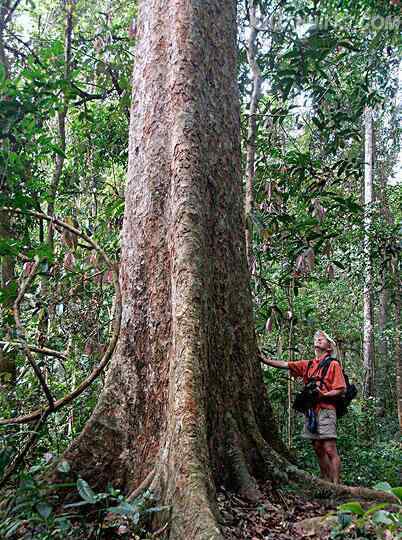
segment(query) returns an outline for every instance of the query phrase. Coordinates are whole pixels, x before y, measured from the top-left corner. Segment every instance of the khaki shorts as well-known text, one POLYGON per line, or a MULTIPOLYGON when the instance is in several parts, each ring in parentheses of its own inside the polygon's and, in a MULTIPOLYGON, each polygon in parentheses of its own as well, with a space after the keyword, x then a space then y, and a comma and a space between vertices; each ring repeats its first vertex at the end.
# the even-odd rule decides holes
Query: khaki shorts
POLYGON ((332 439, 337 439, 336 428, 336 411, 333 409, 321 409, 318 414, 318 429, 317 433, 313 434, 309 431, 307 425, 308 425, 307 418, 305 418, 304 428, 302 433, 302 437, 313 440, 332 439))

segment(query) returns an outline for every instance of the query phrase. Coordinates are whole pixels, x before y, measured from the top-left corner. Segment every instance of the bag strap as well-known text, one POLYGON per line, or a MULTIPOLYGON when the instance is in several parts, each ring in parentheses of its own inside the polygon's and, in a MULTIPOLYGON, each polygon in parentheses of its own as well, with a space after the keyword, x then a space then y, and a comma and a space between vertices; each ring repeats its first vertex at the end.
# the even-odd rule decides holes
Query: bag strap
MULTIPOLYGON (((319 370, 322 370, 322 372, 318 382, 319 382, 320 386, 323 384, 329 368, 332 361, 337 359, 331 357, 330 354, 320 361, 320 362, 314 371, 310 376, 310 377, 314 377, 319 370)), ((312 361, 309 361, 307 368, 306 375, 307 376, 312 363, 312 361)))
POLYGON ((343 372, 342 367, 339 363, 337 359, 330 356, 328 356, 320 363, 320 367, 322 363, 322 371, 320 380, 320 384, 322 385, 326 376, 332 361, 337 361, 340 366, 343 372))

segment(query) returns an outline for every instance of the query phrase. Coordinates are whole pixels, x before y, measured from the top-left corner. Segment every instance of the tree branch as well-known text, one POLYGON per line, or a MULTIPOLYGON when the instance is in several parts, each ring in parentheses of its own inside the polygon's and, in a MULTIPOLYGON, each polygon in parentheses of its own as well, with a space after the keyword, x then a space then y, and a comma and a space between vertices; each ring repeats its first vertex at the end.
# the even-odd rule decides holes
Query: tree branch
POLYGON ((12 212, 21 215, 30 215, 38 219, 45 220, 65 229, 80 237, 97 251, 107 266, 112 272, 115 291, 115 296, 112 329, 113 331, 112 336, 108 346, 102 357, 98 366, 94 368, 88 377, 69 394, 61 399, 54 402, 53 406, 45 410, 38 409, 29 414, 14 418, 4 419, 0 419, 0 425, 20 424, 38 420, 44 413, 48 414, 57 410, 66 404, 71 402, 90 386, 103 370, 109 361, 116 346, 120 330, 120 326, 122 310, 122 305, 118 271, 117 267, 95 241, 90 237, 75 227, 58 219, 53 216, 49 216, 40 212, 10 208, 0 208, 0 211, 12 212))
POLYGON ((7 25, 9 23, 14 12, 18 6, 21 0, 16 0, 14 4, 9 10, 7 15, 1 25, 0 30, 3 30, 7 25))
POLYGON ((40 369, 37 365, 26 342, 25 338, 24 329, 20 320, 19 313, 19 307, 22 300, 28 287, 34 279, 39 263, 37 260, 32 268, 29 275, 23 284, 14 303, 13 309, 16 326, 19 333, 23 340, 22 342, 22 346, 31 365, 40 383, 49 403, 49 411, 53 410, 54 404, 53 396, 51 394, 50 390, 40 369))
POLYGON ((65 354, 61 353, 61 352, 46 348, 41 348, 34 345, 24 344, 19 342, 5 341, 0 341, 1 346, 5 345, 9 345, 24 349, 27 347, 32 351, 41 354, 48 356, 52 356, 63 360, 67 360, 69 358, 65 354))
POLYGON ((45 411, 39 419, 36 425, 24 447, 21 451, 13 460, 7 467, 3 476, 0 482, 0 489, 4 486, 14 472, 22 462, 35 441, 39 433, 40 429, 45 422, 48 415, 49 415, 49 411, 45 411))

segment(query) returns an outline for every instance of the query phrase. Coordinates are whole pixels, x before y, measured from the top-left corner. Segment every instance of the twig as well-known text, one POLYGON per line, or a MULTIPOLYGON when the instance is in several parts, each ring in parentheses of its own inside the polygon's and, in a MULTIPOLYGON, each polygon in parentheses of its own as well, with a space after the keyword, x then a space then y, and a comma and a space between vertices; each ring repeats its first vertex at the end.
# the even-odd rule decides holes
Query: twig
POLYGON ((64 360, 68 359, 67 355, 55 350, 46 348, 41 348, 34 345, 25 344, 20 342, 0 341, 0 346, 7 345, 16 346, 14 347, 23 348, 28 347, 31 351, 48 356, 52 356, 64 360))
POLYGON ((152 538, 153 537, 155 538, 164 533, 167 528, 169 524, 169 522, 167 522, 164 526, 159 529, 152 534, 152 538))
POLYGON ((4 486, 14 472, 21 463, 30 449, 38 435, 40 429, 45 422, 47 417, 50 413, 50 410, 46 410, 38 420, 36 425, 24 447, 21 451, 8 466, 0 482, 0 489, 4 486))
POLYGON ((127 498, 127 501, 131 501, 135 499, 137 497, 147 488, 148 488, 152 481, 155 475, 155 468, 153 468, 148 474, 138 487, 133 490, 127 498))
POLYGON ((9 22, 10 22, 12 16, 14 12, 18 6, 21 0, 16 0, 13 6, 10 8, 9 9, 8 13, 3 22, 1 25, 1 26, 0 30, 4 30, 9 22))
POLYGON ((28 43, 27 43, 18 36, 12 32, 8 29, 5 29, 6 33, 12 36, 15 40, 23 45, 29 52, 34 59, 35 61, 40 67, 45 68, 44 64, 42 63, 40 59, 31 48, 28 43))
POLYGON ((58 219, 53 216, 49 216, 40 212, 17 209, 16 208, 2 207, 0 211, 6 211, 22 215, 30 215, 39 219, 43 219, 55 224, 67 230, 80 237, 95 249, 112 272, 115 291, 115 297, 112 329, 113 333, 108 346, 102 357, 98 366, 94 368, 90 375, 77 387, 71 393, 54 403, 52 408, 44 409, 37 409, 29 414, 7 419, 0 419, 0 425, 19 424, 30 422, 39 419, 44 413, 48 414, 57 410, 66 404, 72 401, 91 385, 94 380, 98 377, 109 361, 116 346, 120 330, 122 307, 118 271, 116 266, 97 243, 87 235, 75 227, 58 219))
POLYGON ((54 405, 53 397, 42 373, 40 369, 37 365, 26 342, 25 337, 24 329, 21 322, 19 314, 19 307, 22 300, 28 287, 34 278, 40 261, 36 261, 29 274, 22 286, 14 303, 13 310, 14 317, 17 329, 22 339, 22 346, 31 365, 36 375, 49 402, 49 411, 53 409, 54 405))

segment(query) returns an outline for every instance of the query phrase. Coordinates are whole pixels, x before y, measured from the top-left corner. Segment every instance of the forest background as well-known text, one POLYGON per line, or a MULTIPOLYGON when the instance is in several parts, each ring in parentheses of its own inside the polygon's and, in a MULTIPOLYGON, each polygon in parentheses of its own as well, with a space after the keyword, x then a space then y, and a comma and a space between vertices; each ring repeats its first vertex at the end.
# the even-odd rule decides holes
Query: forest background
MULTIPOLYGON (((241 97, 242 152, 248 253, 256 331, 262 351, 289 361, 312 357, 312 335, 321 327, 337 341, 338 355, 351 379, 359 386, 359 396, 340 423, 339 449, 343 460, 343 482, 371 486, 380 481, 400 485, 399 467, 402 406, 399 257, 401 209, 399 99, 400 65, 398 52, 400 21, 398 1, 312 2, 306 1, 238 3, 238 78, 241 97), (364 166, 373 162, 373 175, 364 166)), ((136 7, 134 2, 77 0, 33 2, 2 0, 0 15, 0 43, 1 207, 14 209, 0 212, 1 291, 0 410, 3 419, 27 414, 43 404, 45 386, 59 400, 85 381, 104 354, 112 332, 113 268, 118 267, 128 149, 128 129, 136 32, 136 7), (34 216, 42 212, 84 232, 81 237, 61 225, 34 216), (89 241, 96 242, 112 261, 110 266, 89 241), (13 310, 17 298, 21 313, 18 321, 13 310), (28 365, 41 369, 43 382, 28 365)), ((16 475, 39 473, 53 457, 61 454, 83 427, 93 409, 104 380, 103 373, 74 400, 47 418, 26 460, 26 467, 15 470, 16 475)), ((312 452, 299 436, 301 420, 290 407, 297 387, 286 375, 264 368, 264 378, 283 439, 307 470, 318 472, 312 452)), ((24 450, 31 425, 11 425, 1 422, 0 475, 5 474, 13 456, 24 450)))

